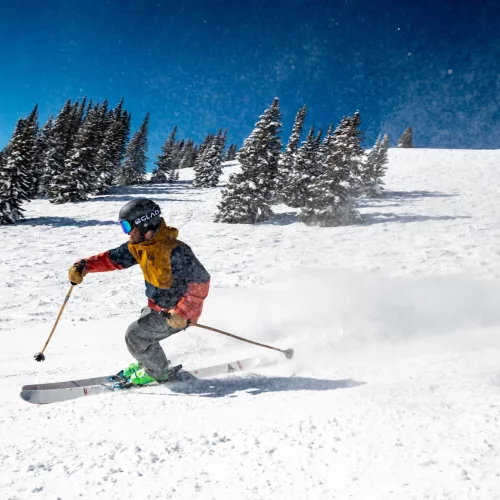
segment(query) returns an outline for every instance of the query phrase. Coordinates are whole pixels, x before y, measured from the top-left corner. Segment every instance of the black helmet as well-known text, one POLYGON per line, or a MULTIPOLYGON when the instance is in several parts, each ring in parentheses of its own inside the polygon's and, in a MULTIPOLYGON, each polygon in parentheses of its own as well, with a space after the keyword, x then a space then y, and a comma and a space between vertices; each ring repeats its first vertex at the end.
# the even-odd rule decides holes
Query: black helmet
POLYGON ((162 220, 160 215, 161 213, 160 207, 153 201, 145 198, 137 198, 129 202, 122 207, 119 213, 119 220, 124 233, 129 234, 134 227, 138 227, 139 231, 143 235, 150 230, 157 230, 162 220))

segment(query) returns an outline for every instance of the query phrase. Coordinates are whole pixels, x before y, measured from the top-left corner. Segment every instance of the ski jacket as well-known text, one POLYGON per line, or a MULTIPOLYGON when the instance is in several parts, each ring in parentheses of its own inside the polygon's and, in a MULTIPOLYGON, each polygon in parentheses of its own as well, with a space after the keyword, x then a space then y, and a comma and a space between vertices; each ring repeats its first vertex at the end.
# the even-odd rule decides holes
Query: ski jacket
POLYGON ((195 256, 190 247, 177 239, 178 229, 168 226, 163 219, 160 226, 154 237, 138 244, 125 243, 116 248, 85 259, 86 264, 85 269, 87 273, 102 272, 125 269, 139 263, 144 276, 149 307, 157 311, 172 309, 183 318, 195 322, 201 316, 203 301, 208 296, 210 278, 209 274, 195 256))

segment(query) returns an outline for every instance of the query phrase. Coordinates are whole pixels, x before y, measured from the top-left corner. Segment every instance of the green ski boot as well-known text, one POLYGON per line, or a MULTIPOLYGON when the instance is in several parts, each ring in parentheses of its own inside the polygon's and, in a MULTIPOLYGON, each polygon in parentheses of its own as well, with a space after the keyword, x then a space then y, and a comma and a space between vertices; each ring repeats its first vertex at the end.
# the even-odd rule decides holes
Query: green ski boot
POLYGON ((152 377, 146 372, 145 368, 140 368, 134 371, 127 379, 127 381, 134 386, 139 386, 149 384, 153 382, 163 383, 169 380, 169 372, 162 376, 156 379, 152 377))
POLYGON ((121 371, 117 374, 118 377, 127 379, 131 376, 138 370, 141 368, 139 363, 137 362, 133 362, 135 363, 132 363, 126 368, 121 371))

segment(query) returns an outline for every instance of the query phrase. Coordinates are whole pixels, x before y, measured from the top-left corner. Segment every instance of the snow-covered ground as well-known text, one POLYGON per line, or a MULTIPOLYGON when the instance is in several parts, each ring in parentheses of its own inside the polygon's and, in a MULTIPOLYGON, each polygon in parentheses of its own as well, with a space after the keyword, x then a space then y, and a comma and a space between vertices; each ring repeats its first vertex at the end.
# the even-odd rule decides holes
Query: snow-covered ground
MULTIPOLYGON (((84 203, 54 206, 41 199, 27 206, 25 223, 1 228, 0 297, 0 499, 114 498, 127 499, 380 499, 500 499, 500 169, 500 151, 414 150, 391 150, 385 198, 361 202, 364 225, 339 228, 311 228, 297 222, 293 211, 283 206, 271 222, 256 226, 213 224, 221 189, 193 190, 189 183, 191 172, 181 172, 181 181, 173 186, 148 186, 118 191, 84 203), (139 266, 120 272, 90 275, 73 293, 46 353, 47 361, 39 365, 31 358, 43 345, 68 290, 67 269, 76 260, 117 246, 125 240, 116 219, 120 206, 139 194, 159 201, 168 223, 176 226, 212 275, 212 289, 200 322, 282 348, 295 348, 295 359, 195 328, 162 343, 172 360, 191 368, 253 355, 262 356, 262 366, 244 378, 223 379, 180 389, 157 386, 43 406, 33 406, 18 398, 21 385, 114 373, 131 361, 123 340, 124 331, 145 303, 139 266)), ((223 182, 237 166, 226 166, 223 182)))

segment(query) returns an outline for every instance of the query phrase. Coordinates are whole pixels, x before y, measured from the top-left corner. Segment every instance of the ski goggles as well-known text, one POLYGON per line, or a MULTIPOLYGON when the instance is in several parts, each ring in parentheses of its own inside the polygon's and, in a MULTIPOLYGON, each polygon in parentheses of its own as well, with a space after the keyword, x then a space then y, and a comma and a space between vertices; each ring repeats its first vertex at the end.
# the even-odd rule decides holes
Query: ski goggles
POLYGON ((120 220, 120 225, 124 233, 128 235, 132 230, 132 226, 130 222, 126 220, 120 220))

